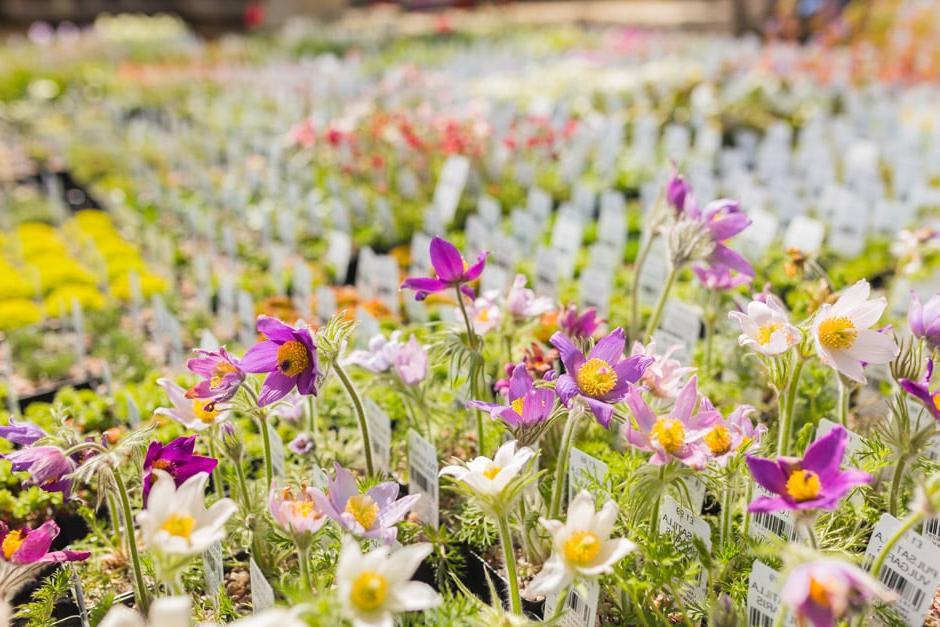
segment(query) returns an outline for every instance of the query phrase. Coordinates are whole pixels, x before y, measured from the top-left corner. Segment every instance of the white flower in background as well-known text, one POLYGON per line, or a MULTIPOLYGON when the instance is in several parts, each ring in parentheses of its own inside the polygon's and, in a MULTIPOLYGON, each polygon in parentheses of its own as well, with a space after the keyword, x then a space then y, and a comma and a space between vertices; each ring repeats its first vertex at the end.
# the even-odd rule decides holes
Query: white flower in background
POLYGON ((510 315, 517 319, 533 318, 553 310, 555 306, 551 298, 545 297, 537 297, 533 290, 526 288, 526 275, 518 274, 508 292, 506 300, 506 308, 510 315))
POLYGON ((206 409, 207 405, 213 403, 213 398, 187 398, 185 389, 165 378, 161 378, 156 381, 166 392, 173 406, 170 408, 160 407, 155 410, 155 414, 165 416, 177 421, 185 427, 194 431, 202 431, 227 420, 231 412, 224 408, 206 409))
POLYGON ((741 327, 742 333, 739 337, 739 345, 744 346, 749 346, 760 353, 772 356, 784 353, 800 341, 800 331, 790 323, 786 312, 770 304, 755 300, 748 303, 746 313, 735 311, 729 312, 729 318, 736 321, 741 327))
POLYGON ((612 572, 613 566, 636 548, 635 544, 624 538, 610 538, 619 510, 614 501, 607 501, 599 512, 595 511, 593 495, 586 491, 581 491, 569 505, 566 523, 540 518, 540 522, 548 531, 552 539, 553 553, 537 576, 531 581, 525 593, 527 597, 545 596, 560 591, 579 577, 592 578, 612 572))
MULTIPOLYGON (((113 607, 99 624, 99 627, 191 627, 191 598, 186 596, 157 598, 151 605, 148 617, 146 620, 134 610, 120 604, 113 607)), ((273 608, 227 624, 239 627, 306 627, 307 623, 299 619, 297 611, 281 608, 273 608)), ((218 627, 217 623, 201 623, 199 627, 218 627)))
POLYGON ((479 456, 465 465, 448 465, 439 472, 441 476, 449 475, 466 484, 478 495, 486 497, 494 497, 500 495, 506 488, 520 473, 536 453, 530 447, 521 447, 516 451, 516 440, 504 443, 498 450, 493 459, 483 456, 479 456))
POLYGON ((339 598, 345 613, 355 627, 392 627, 394 623, 393 615, 398 612, 427 610, 440 604, 441 598, 428 584, 410 580, 420 564, 431 553, 432 545, 427 543, 404 546, 392 552, 388 546, 382 546, 365 554, 361 553, 358 543, 345 536, 338 560, 335 581, 339 598))
MULTIPOLYGON (((498 294, 496 291, 488 291, 474 300, 470 305, 467 312, 474 330, 479 335, 485 335, 498 327, 502 320, 502 310, 497 302, 498 294)), ((458 308, 456 314, 459 320, 462 314, 458 308)))
POLYGON ((151 551, 168 556, 186 556, 202 553, 213 543, 225 538, 224 525, 237 508, 230 498, 222 498, 206 510, 204 503, 205 487, 209 477, 208 473, 199 473, 189 478, 177 489, 173 477, 161 470, 153 470, 156 479, 150 492, 146 509, 136 515, 144 541, 151 551))
POLYGON ((923 256, 937 251, 940 247, 940 231, 927 227, 923 227, 915 231, 905 230, 899 231, 894 242, 892 242, 890 250, 898 261, 899 272, 904 275, 913 275, 919 272, 923 267, 923 256))
POLYGON ((884 297, 868 300, 870 287, 867 281, 861 280, 842 292, 835 304, 824 304, 816 314, 812 329, 817 353, 821 361, 849 378, 861 383, 866 381, 863 370, 863 363, 872 364, 888 363, 898 354, 899 350, 891 334, 878 332, 869 328, 877 322, 886 307, 886 301, 884 297))

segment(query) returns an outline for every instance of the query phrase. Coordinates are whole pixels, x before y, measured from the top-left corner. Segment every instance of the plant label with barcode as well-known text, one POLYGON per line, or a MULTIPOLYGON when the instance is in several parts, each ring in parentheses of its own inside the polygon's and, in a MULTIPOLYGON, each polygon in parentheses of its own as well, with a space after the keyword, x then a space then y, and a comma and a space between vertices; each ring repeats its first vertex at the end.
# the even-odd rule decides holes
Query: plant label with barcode
POLYGON ((936 546, 940 547, 940 517, 935 517, 930 519, 929 519, 924 523, 923 530, 923 535, 933 542, 936 546))
POLYGON ((253 556, 249 560, 250 587, 251 593, 252 609, 253 613, 258 613, 274 606, 274 591, 255 561, 253 556))
MULTIPOLYGON (((673 535, 678 549, 691 559, 697 559, 696 550, 693 544, 693 538, 698 538, 711 552, 711 534, 709 525, 705 520, 699 517, 691 510, 681 505, 669 495, 665 495, 662 500, 659 517, 659 529, 660 533, 673 535)), ((682 595, 688 601, 703 603, 707 594, 708 574, 707 569, 701 568, 695 582, 690 582, 687 587, 683 590, 682 595)))
MULTIPOLYGON (((754 538, 763 540, 772 536, 776 536, 786 541, 793 539, 795 523, 793 513, 789 511, 778 511, 776 512, 758 512, 751 514, 751 523, 749 527, 749 535, 754 538)), ((775 496, 758 484, 754 484, 754 496, 775 496)))
MULTIPOLYGON (((924 622, 925 616, 930 609, 940 582, 940 549, 917 532, 910 530, 904 534, 890 552, 877 577, 887 588, 898 596, 898 601, 892 605, 910 627, 920 627, 924 622)), ((881 516, 873 532, 865 554, 865 569, 869 568, 885 544, 892 536, 901 524, 896 518, 886 513, 881 516)))
POLYGON ((607 479, 608 467, 605 463, 577 448, 571 448, 568 471, 568 498, 569 504, 580 490, 588 490, 593 492, 592 487, 595 483, 603 484, 607 479))
POLYGON ((390 473, 390 462, 392 433, 390 419, 388 415, 371 399, 364 400, 366 419, 369 430, 369 438, 371 445, 375 468, 386 473, 390 473))
MULTIPOLYGON (((781 603, 779 591, 780 585, 778 572, 762 562, 755 559, 748 581, 747 601, 748 627, 771 627, 775 624, 775 620, 781 603)), ((788 613, 784 624, 789 627, 795 624, 793 617, 788 613)))
POLYGON ((412 429, 408 431, 409 490, 409 494, 420 494, 421 497, 413 511, 419 519, 435 528, 439 528, 439 482, 438 477, 439 467, 436 447, 412 429))
MULTIPOLYGON (((595 623, 600 590, 600 586, 596 580, 579 580, 571 589, 565 602, 565 610, 560 619, 556 624, 560 627, 592 627, 595 623)), ((544 611, 545 617, 553 615, 558 602, 558 593, 546 597, 544 611)))
POLYGON ((224 581, 223 556, 221 542, 217 541, 210 545, 202 555, 203 563, 204 579, 207 591, 211 597, 214 603, 217 603, 218 593, 224 581))

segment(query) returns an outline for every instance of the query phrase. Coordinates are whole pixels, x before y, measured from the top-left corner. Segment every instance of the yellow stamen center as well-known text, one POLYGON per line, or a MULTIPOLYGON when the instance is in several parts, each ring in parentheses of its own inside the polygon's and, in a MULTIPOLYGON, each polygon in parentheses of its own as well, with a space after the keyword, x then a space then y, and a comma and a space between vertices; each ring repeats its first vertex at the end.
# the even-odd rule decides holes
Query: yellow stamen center
POLYGON ((524 407, 524 397, 520 397, 512 401, 510 405, 515 412, 521 416, 522 416, 524 407))
POLYGON ((719 456, 724 454, 731 450, 732 442, 730 432, 724 425, 717 425, 704 436, 704 441, 714 455, 719 456))
POLYGON ((173 465, 172 462, 166 459, 158 459, 152 463, 154 469, 165 470, 171 469, 173 465))
POLYGON ((232 373, 236 371, 235 367, 231 364, 227 362, 221 362, 214 368, 213 375, 210 379, 210 387, 215 388, 220 385, 225 375, 232 373))
POLYGON ((608 362, 598 358, 592 358, 582 365, 577 374, 576 378, 580 390, 589 396, 594 397, 599 397, 611 391, 616 385, 619 380, 615 371, 608 362))
POLYGON ((751 437, 745 436, 738 447, 739 452, 747 449, 753 441, 751 437))
POLYGON ((296 377, 309 366, 310 360, 306 346, 300 341, 292 340, 281 344, 277 351, 277 366, 281 373, 289 377, 296 377))
POLYGON ((821 488, 821 484, 818 475, 814 472, 808 470, 798 469, 792 472, 787 480, 786 487, 787 492, 796 502, 802 502, 816 498, 819 494, 821 488))
POLYGON ((386 578, 380 574, 374 571, 367 570, 362 572, 353 583, 350 598, 351 602, 360 610, 368 612, 373 611, 381 607, 384 603, 386 599, 388 586, 386 578))
POLYGON ((564 556, 567 561, 578 566, 588 566, 594 561, 600 552, 602 543, 599 537, 594 533, 590 531, 576 531, 570 535, 564 544, 564 556))
POLYGON ((483 473, 483 476, 490 480, 494 480, 495 478, 502 469, 502 467, 495 464, 490 464, 483 473))
POLYGON ((2 550, 3 555, 6 559, 10 559, 16 552, 24 542, 25 538, 20 530, 15 530, 8 533, 3 540, 0 550, 2 550))
POLYGON ((809 586, 809 596, 816 604, 822 607, 829 607, 831 603, 828 588, 822 583, 815 578, 810 577, 809 586))
POLYGON ((165 531, 174 536, 189 539, 197 522, 192 516, 176 514, 171 514, 164 522, 161 528, 165 531))
POLYGON ((782 323, 773 321, 760 326, 757 332, 757 340, 760 345, 763 346, 767 345, 771 340, 774 333, 782 327, 782 323))
POLYGON ((651 430, 651 434, 669 454, 676 454, 685 443, 685 431, 683 423, 677 419, 667 418, 660 418, 656 422, 651 430))
POLYGON ((370 530, 377 520, 380 509, 377 503, 369 495, 356 495, 349 498, 345 507, 345 512, 351 514, 356 521, 366 530, 370 530))
POLYGON ((207 407, 212 401, 203 399, 193 399, 192 404, 192 411, 195 417, 206 424, 212 424, 220 412, 217 410, 208 410, 207 407))
POLYGON ((933 403, 934 407, 938 410, 940 410, 940 392, 934 394, 932 398, 933 403))
POLYGON ((316 509, 314 502, 305 500, 303 501, 294 501, 290 502, 290 510, 294 516, 304 518, 319 518, 323 515, 316 509))
POLYGON ((818 338, 823 347, 832 350, 845 350, 852 347, 856 339, 858 332, 854 324, 848 317, 842 316, 837 316, 824 319, 818 327, 818 338))

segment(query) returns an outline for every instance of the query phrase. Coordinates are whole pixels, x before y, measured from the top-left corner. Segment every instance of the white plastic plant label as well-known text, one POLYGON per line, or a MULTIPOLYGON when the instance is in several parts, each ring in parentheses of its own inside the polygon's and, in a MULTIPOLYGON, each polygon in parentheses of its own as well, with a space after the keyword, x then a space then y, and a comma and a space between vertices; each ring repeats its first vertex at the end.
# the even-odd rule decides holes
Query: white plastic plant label
MULTIPOLYGON (((915 531, 911 530, 903 535, 891 551, 877 576, 884 586, 899 596, 897 601, 893 606, 906 623, 911 627, 919 627, 924 624, 924 619, 931 606, 940 582, 940 549, 915 531)), ((869 568, 889 538, 895 533, 901 523, 894 517, 886 513, 881 516, 873 532, 865 554, 865 569, 869 568)))
POLYGON ((602 268, 587 268, 580 276, 580 298, 584 307, 594 307, 601 316, 606 318, 609 313, 610 302, 613 285, 613 277, 610 272, 602 268))
POLYGON ((316 291, 317 313, 318 317, 323 321, 330 319, 336 312, 336 299, 333 290, 328 286, 320 286, 316 291))
POLYGON ((568 499, 569 503, 582 490, 594 491, 591 486, 605 483, 608 471, 607 465, 596 458, 576 448, 571 448, 568 471, 568 499))
POLYGON ((815 219, 800 215, 793 218, 786 231, 784 238, 784 248, 795 248, 809 254, 814 254, 820 251, 824 239, 825 231, 824 225, 815 219))
POLYGON ((750 227, 742 233, 742 239, 747 244, 741 247, 741 251, 754 262, 761 259, 774 240, 779 229, 779 221, 774 215, 763 209, 754 209, 747 212, 752 222, 750 227))
MULTIPOLYGON (((777 571, 760 561, 755 560, 748 580, 747 605, 747 627, 772 627, 775 623, 776 617, 780 607, 780 575, 777 571)), ((788 627, 792 627, 795 623, 793 617, 788 613, 784 624, 788 627)))
MULTIPOLYGON (((681 505, 669 495, 665 495, 662 500, 659 516, 659 533, 674 535, 677 548, 691 559, 697 559, 696 549, 693 545, 693 538, 701 540, 710 553, 711 549, 710 527, 707 522, 698 516, 691 510, 681 505)), ((707 594, 708 572, 703 568, 694 582, 688 582, 687 586, 683 593, 686 598, 697 603, 703 603, 707 594)))
MULTIPOLYGON (((571 589, 565 602, 565 610, 557 624, 560 627, 591 627, 595 626, 600 589, 599 583, 595 580, 579 580, 571 589)), ((558 601, 559 594, 557 593, 545 598, 544 615, 548 617, 554 614, 558 601)))
POLYGON ((697 341, 700 335, 702 324, 702 318, 700 310, 696 307, 676 299, 670 299, 666 304, 660 328, 681 339, 684 344, 691 349, 697 341))
POLYGON ((667 256, 666 246, 662 238, 657 238, 651 245, 638 282, 640 293, 640 301, 648 305, 655 303, 666 281, 669 270, 669 262, 667 256))
POLYGON ((929 519, 924 523, 923 530, 923 535, 933 542, 936 546, 940 547, 940 517, 935 517, 930 519, 929 519))
POLYGON ((578 253, 581 247, 583 232, 583 226, 581 217, 574 208, 564 207, 559 210, 553 230, 551 245, 556 254, 557 260, 556 266, 560 277, 567 280, 573 276, 578 253))
POLYGON ((275 427, 270 421, 265 423, 269 434, 271 453, 271 460, 274 476, 281 477, 285 476, 286 469, 285 462, 285 450, 282 438, 275 427))
POLYGON ((439 480, 438 476, 439 468, 437 452, 435 446, 413 430, 408 431, 409 490, 409 494, 420 494, 421 497, 413 511, 420 520, 436 528, 439 526, 439 480))
POLYGON ((369 430, 369 439, 371 444, 374 466, 378 470, 386 473, 390 473, 390 465, 392 430, 389 416, 372 400, 367 398, 364 402, 366 418, 369 430))
POLYGON ((207 592, 213 600, 214 603, 217 602, 217 596, 220 589, 224 582, 223 556, 221 542, 218 541, 211 544, 202 555, 204 579, 207 592))
POLYGON ((549 249, 541 246, 536 253, 534 290, 539 295, 553 298, 557 295, 558 281, 558 274, 554 253, 549 249))
MULTIPOLYGON (((751 518, 749 529, 749 536, 758 539, 765 539, 776 536, 786 541, 790 540, 794 537, 795 523, 793 514, 789 511, 778 511, 776 512, 759 512, 750 514, 751 518)), ((774 495, 756 483, 752 487, 755 496, 772 496, 774 495)))
POLYGON ((454 155, 449 157, 442 167, 433 198, 433 203, 444 225, 450 223, 454 216, 469 175, 470 167, 470 161, 465 156, 454 155))
POLYGON ((352 241, 349 234, 340 230, 330 230, 328 237, 328 246, 325 256, 325 260, 328 265, 332 267, 336 274, 337 280, 344 281, 347 273, 352 252, 352 241))
POLYGON ((274 606, 274 591, 255 561, 253 556, 249 558, 249 567, 252 607, 253 613, 258 613, 274 606))

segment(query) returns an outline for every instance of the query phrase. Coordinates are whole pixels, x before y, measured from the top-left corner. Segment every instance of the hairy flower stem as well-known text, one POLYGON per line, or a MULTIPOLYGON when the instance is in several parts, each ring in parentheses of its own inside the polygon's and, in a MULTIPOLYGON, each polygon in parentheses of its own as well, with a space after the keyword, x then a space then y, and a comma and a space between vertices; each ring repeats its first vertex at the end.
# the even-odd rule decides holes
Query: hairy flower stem
POLYGON ((459 286, 455 287, 458 304, 466 326, 469 348, 473 351, 478 351, 478 338, 470 321, 463 299, 463 294, 460 290, 459 286))
MULTIPOLYGON (((213 490, 218 498, 224 498, 224 487, 222 477, 221 469, 217 467, 212 471, 213 490)), ((216 437, 216 427, 212 427, 209 431, 208 438, 208 447, 210 456, 215 459, 218 459, 215 443, 216 437)))
POLYGON ((631 307, 630 330, 629 336, 632 342, 635 338, 639 330, 639 284, 643 269, 657 234, 652 233, 645 243, 641 246, 634 264, 634 271, 632 289, 633 289, 631 307))
POLYGON ((273 465, 271 449, 271 441, 270 437, 269 426, 265 417, 262 414, 259 418, 259 425, 262 437, 264 456, 264 466, 266 482, 266 487, 269 489, 273 482, 273 465))
POLYGON ((782 395, 778 399, 779 428, 777 448, 776 453, 778 457, 787 455, 792 438, 794 409, 797 391, 799 386, 799 381, 804 363, 802 356, 798 354, 793 368, 782 395))
POLYGON ((841 375, 837 375, 838 387, 838 423, 847 428, 848 426, 848 414, 850 391, 844 379, 841 375))
MULTIPOLYGON (((749 536, 750 518, 750 513, 745 507, 742 525, 742 536, 746 538, 749 536)), ((747 481, 745 491, 745 503, 750 503, 753 492, 753 484, 751 481, 747 481)))
POLYGON ((319 440, 319 413, 315 396, 311 395, 307 397, 307 408, 308 430, 317 442, 319 440))
POLYGON ((500 539, 504 555, 506 575, 508 581, 511 610, 515 615, 522 615, 522 610, 518 579, 516 569, 516 563, 508 517, 506 513, 498 515, 498 523, 500 539))
POLYGON ((569 411, 560 443, 555 469, 555 475, 552 490, 552 495, 548 515, 548 519, 558 519, 560 515, 563 496, 571 449, 581 414, 581 410, 569 411))
POLYGON ((313 583, 309 566, 309 556, 308 547, 298 542, 296 544, 298 559, 300 570, 301 580, 305 588, 304 593, 310 593, 314 591, 313 583))
POLYGON ((650 515, 649 523, 650 527, 650 536, 654 539, 659 537, 659 514, 664 490, 665 474, 665 464, 659 466, 658 473, 659 484, 657 490, 657 495, 654 500, 650 515))
POLYGON ((735 498, 735 474, 730 472, 726 480, 727 482, 722 493, 721 509, 720 544, 723 547, 727 545, 730 540, 733 517, 733 506, 735 498))
POLYGON ((898 512, 898 501, 900 494, 901 480, 902 480, 907 460, 907 455, 901 455, 898 460, 893 474, 888 503, 890 514, 896 517, 898 512))
POLYGON ((890 552, 907 531, 919 524, 924 517, 924 513, 920 511, 912 511, 892 536, 888 540, 883 547, 872 564, 869 571, 876 579, 890 552))
POLYGON ((375 473, 374 468, 369 430, 364 408, 362 401, 351 380, 337 359, 333 363, 336 373, 352 402, 358 421, 363 443, 367 474, 371 476, 375 473))
MULTIPOLYGON (((457 300, 465 325, 467 333, 467 338, 470 350, 477 353, 482 357, 479 339, 474 330, 472 325, 463 300, 463 294, 460 290, 460 286, 455 287, 457 300)), ((484 454, 485 448, 484 435, 485 437, 483 412, 478 409, 474 409, 478 447, 478 455, 484 454)), ((470 384, 472 392, 476 395, 476 399, 483 400, 484 396, 482 373, 475 373, 471 372, 471 379, 470 384)))
POLYGON ((654 309, 648 321, 644 338, 644 343, 648 343, 651 339, 660 322, 667 301, 673 285, 678 275, 680 268, 679 266, 672 265, 667 276, 665 283, 661 291, 654 309))
POLYGON ((125 535, 127 542, 129 555, 133 572, 135 593, 139 607, 144 614, 148 613, 150 603, 148 591, 144 579, 134 529, 134 518, 126 486, 119 472, 112 470, 112 476, 117 489, 124 517, 125 535))

